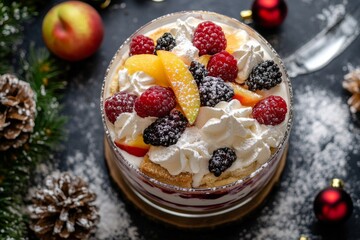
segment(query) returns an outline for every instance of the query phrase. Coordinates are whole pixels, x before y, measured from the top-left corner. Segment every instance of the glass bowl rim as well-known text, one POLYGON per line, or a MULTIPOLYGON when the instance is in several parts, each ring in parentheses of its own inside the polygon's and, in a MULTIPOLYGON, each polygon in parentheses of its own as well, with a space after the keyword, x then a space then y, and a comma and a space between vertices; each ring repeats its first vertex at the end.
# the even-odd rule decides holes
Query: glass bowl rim
MULTIPOLYGON (((112 58, 106 70, 101 89, 100 105, 101 115, 106 137, 111 140, 111 137, 107 126, 106 117, 104 111, 104 104, 105 84, 111 68, 116 67, 115 61, 121 50, 124 46, 128 44, 130 40, 143 29, 157 21, 176 16, 182 16, 186 14, 214 15, 220 17, 237 24, 240 24, 242 28, 252 33, 259 39, 265 44, 280 64, 286 76, 285 80, 287 82, 289 94, 289 103, 288 110, 289 114, 284 135, 279 145, 276 150, 266 162, 260 165, 257 169, 247 176, 225 185, 213 187, 191 188, 187 188, 169 184, 160 181, 147 175, 139 170, 139 168, 135 166, 125 159, 119 150, 112 141, 108 141, 111 149, 124 158, 121 160, 128 168, 135 171, 135 173, 155 185, 168 190, 185 194, 209 194, 222 191, 233 188, 249 181, 261 172, 265 170, 274 160, 279 152, 285 148, 284 144, 286 144, 292 128, 293 112, 293 94, 291 82, 285 66, 282 60, 278 54, 268 42, 257 31, 236 19, 222 14, 210 11, 199 11, 195 10, 193 11, 179 11, 163 15, 152 20, 141 26, 122 43, 112 58)), ((118 167, 120 167, 118 163, 116 163, 118 167)))

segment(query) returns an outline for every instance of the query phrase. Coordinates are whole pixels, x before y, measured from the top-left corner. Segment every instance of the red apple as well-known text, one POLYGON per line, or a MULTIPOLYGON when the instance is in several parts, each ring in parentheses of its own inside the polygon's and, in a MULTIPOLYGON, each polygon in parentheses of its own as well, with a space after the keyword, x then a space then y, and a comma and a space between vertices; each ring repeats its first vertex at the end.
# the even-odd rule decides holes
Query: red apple
POLYGON ((150 147, 150 145, 144 143, 142 135, 139 135, 138 137, 132 140, 128 141, 127 141, 124 139, 116 139, 114 142, 116 146, 132 155, 139 157, 141 157, 145 156, 148 151, 150 147))
POLYGON ((103 38, 104 32, 101 18, 97 11, 90 5, 79 1, 66 1, 55 6, 48 12, 43 20, 42 30, 43 38, 47 47, 56 55, 59 57, 69 61, 78 61, 86 58, 93 54, 100 46, 103 38))
POLYGON ((234 97, 232 98, 239 100, 243 106, 253 106, 262 99, 264 97, 256 93, 246 89, 235 83, 231 82, 230 85, 234 90, 234 97))

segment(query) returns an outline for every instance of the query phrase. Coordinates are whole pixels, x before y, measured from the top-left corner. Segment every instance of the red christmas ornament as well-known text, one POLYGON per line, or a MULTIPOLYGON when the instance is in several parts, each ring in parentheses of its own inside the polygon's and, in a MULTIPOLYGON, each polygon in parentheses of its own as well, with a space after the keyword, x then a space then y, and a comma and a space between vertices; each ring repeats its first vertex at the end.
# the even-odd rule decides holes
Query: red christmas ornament
POLYGON ((353 205, 352 200, 350 196, 343 188, 343 182, 339 179, 332 179, 331 186, 326 188, 318 193, 314 201, 314 211, 316 216, 318 220, 324 223, 333 223, 333 224, 345 222, 351 215, 353 210, 353 205))
POLYGON ((253 2, 252 9, 252 18, 255 23, 261 27, 268 28, 274 28, 280 26, 285 19, 287 15, 287 5, 284 0, 256 0, 253 2))

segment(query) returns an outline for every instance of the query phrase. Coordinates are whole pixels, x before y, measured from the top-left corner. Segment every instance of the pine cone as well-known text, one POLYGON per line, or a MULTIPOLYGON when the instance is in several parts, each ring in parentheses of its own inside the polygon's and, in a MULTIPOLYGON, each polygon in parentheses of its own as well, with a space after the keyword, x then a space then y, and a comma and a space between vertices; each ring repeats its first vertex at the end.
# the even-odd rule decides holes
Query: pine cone
POLYGON ((360 68, 357 68, 344 76, 343 87, 351 93, 354 94, 349 98, 348 103, 350 106, 350 111, 354 113, 360 111, 360 68))
POLYGON ((99 219, 98 210, 93 204, 96 198, 96 194, 90 191, 86 183, 80 178, 72 176, 68 173, 62 173, 59 178, 48 176, 45 182, 46 187, 36 191, 32 198, 32 205, 28 207, 30 214, 30 227, 40 239, 47 240, 58 240, 67 239, 71 240, 86 239, 94 232, 99 219))
POLYGON ((17 78, 14 75, 7 74, 3 75, 0 75, 0 151, 5 151, 11 147, 16 148, 21 146, 29 139, 30 133, 33 131, 35 114, 35 106, 34 93, 29 84, 17 78))

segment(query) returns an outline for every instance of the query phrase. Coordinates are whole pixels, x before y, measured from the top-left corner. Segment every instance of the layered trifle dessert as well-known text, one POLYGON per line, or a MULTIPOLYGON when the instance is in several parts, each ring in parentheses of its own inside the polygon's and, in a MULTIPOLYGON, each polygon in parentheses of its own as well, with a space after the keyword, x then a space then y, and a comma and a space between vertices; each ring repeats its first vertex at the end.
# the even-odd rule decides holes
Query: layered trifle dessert
MULTIPOLYGON (((130 37, 119 50, 110 65, 103 88, 102 107, 107 137, 119 166, 130 184, 145 197, 172 207, 182 205, 186 207, 188 199, 203 199, 196 193, 208 195, 221 189, 221 195, 227 195, 227 185, 234 196, 218 200, 213 203, 236 202, 250 193, 257 192, 271 177, 284 150, 291 124, 291 91, 290 84, 279 58, 267 43, 250 28, 234 20, 218 14, 205 12, 193 12, 172 14, 156 20, 145 26, 130 37), (251 184, 242 185, 251 178, 251 184), (255 183, 254 189, 248 187, 255 183)), ((201 201, 196 200, 189 202, 189 206, 201 206, 201 201)))

